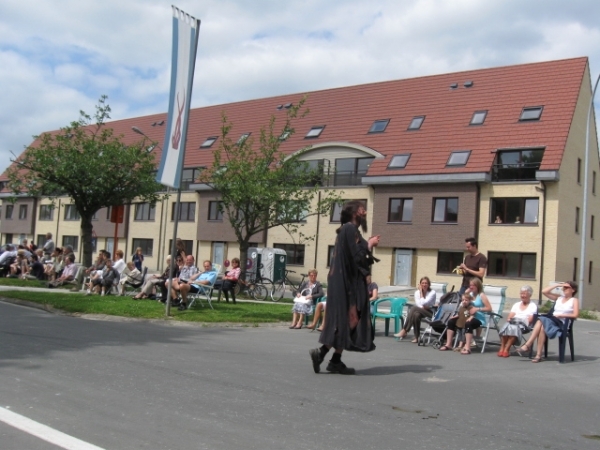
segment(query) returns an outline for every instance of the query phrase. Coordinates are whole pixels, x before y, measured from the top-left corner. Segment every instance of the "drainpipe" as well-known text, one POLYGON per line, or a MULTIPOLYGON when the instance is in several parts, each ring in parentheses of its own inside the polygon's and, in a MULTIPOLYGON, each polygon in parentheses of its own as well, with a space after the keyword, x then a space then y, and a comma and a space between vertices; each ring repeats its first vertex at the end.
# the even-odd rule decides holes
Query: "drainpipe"
POLYGON ((476 204, 475 211, 475 234, 474 238, 476 239, 479 244, 479 237, 480 215, 480 210, 481 192, 481 188, 480 183, 476 182, 476 199, 475 206, 476 204))
POLYGON ((542 305, 542 292, 544 284, 543 281, 545 254, 546 221, 547 198, 546 193, 546 185, 544 181, 541 180, 542 188, 540 189, 536 187, 537 190, 541 190, 543 198, 543 211, 542 228, 542 232, 540 254, 541 254, 540 261, 540 267, 539 286, 538 295, 539 299, 538 301, 538 305, 542 305))
MULTIPOLYGON (((317 217, 316 237, 315 242, 314 263, 313 267, 316 269, 317 267, 318 244, 319 242, 320 222, 320 214, 318 214, 317 217)), ((318 204, 320 204, 321 200, 321 192, 319 189, 318 196, 318 204)))

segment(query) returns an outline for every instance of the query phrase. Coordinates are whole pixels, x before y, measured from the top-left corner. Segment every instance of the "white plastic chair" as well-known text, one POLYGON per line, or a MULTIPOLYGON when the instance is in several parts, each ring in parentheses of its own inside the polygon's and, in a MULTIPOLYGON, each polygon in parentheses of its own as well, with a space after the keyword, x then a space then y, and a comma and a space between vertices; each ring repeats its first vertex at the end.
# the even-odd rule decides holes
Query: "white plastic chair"
MULTIPOLYGON (((484 285, 484 294, 488 297, 492 310, 491 312, 482 312, 486 317, 486 323, 482 325, 482 329, 486 329, 482 339, 482 348, 481 353, 483 353, 489 337, 489 331, 492 329, 499 333, 499 323, 502 318, 503 311, 506 299, 506 286, 500 286, 484 285)), ((499 345, 499 343, 491 343, 489 344, 499 345)), ((500 337, 498 333, 498 337, 500 341, 500 337)))

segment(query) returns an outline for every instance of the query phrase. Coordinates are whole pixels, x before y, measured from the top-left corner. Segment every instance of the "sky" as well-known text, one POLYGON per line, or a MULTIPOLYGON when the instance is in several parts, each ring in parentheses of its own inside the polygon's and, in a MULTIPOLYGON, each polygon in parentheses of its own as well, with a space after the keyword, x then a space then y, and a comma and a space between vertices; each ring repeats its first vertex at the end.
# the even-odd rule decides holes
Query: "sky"
MULTIPOLYGON (((585 0, 303 0, 178 0, 176 6, 201 20, 200 35, 191 107, 195 107, 366 83, 533 62, 589 56, 593 84, 600 72, 600 0, 585 0)), ((107 94, 113 120, 166 112, 170 79, 172 24, 171 0, 104 0, 100 2, 81 0, 0 0, 0 174, 9 166, 12 153, 18 155, 40 133, 57 129, 79 118, 80 109, 92 114, 100 96, 107 94)))

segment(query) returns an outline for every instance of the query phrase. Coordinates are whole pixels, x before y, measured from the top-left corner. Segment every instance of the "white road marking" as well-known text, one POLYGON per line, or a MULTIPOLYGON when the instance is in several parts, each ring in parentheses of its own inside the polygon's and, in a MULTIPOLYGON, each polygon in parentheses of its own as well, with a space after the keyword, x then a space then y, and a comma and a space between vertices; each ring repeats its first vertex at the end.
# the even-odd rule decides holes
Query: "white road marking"
POLYGON ((11 411, 0 406, 0 421, 34 436, 67 450, 104 450, 104 449, 71 436, 54 429, 11 411))

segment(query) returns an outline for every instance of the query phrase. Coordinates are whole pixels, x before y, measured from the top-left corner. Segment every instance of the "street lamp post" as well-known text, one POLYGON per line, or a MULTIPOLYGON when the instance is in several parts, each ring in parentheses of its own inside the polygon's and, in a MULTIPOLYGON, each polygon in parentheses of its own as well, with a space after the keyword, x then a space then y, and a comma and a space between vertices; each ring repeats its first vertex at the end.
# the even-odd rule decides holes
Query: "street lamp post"
POLYGON ((586 130, 586 138, 584 166, 584 180, 582 217, 581 240, 581 248, 579 270, 579 295, 580 307, 583 306, 584 295, 585 263, 587 224, 588 176, 589 172, 588 168, 589 164, 590 142, 590 126, 594 105, 594 99, 600 79, 600 75, 599 75, 592 91, 587 117, 586 130))

